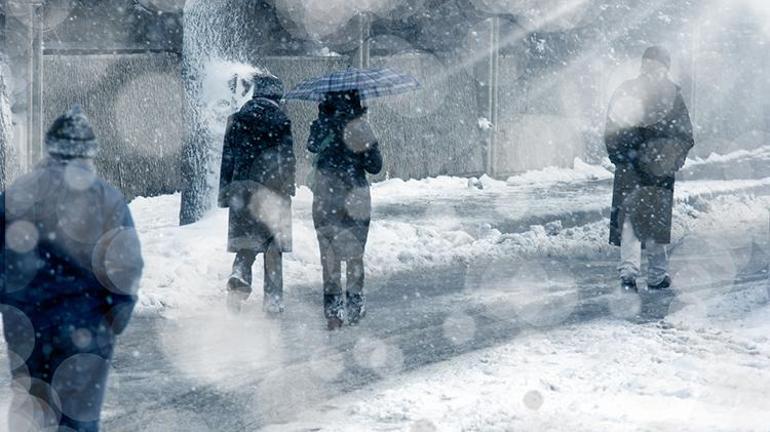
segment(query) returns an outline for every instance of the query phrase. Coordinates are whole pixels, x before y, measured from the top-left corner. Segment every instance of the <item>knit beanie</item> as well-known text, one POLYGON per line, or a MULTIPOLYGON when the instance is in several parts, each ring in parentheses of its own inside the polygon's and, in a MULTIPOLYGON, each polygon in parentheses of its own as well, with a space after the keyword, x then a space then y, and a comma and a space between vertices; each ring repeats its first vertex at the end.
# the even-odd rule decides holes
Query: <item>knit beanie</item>
POLYGON ((648 48, 647 48, 643 56, 643 60, 653 60, 665 65, 668 70, 671 65, 671 57, 668 51, 664 48, 660 46, 653 46, 648 48))
POLYGON ((95 135, 88 119, 80 106, 76 104, 71 109, 54 121, 47 133, 45 137, 45 144, 47 151, 50 155, 65 158, 85 158, 90 159, 95 157, 98 151, 98 145, 95 135))

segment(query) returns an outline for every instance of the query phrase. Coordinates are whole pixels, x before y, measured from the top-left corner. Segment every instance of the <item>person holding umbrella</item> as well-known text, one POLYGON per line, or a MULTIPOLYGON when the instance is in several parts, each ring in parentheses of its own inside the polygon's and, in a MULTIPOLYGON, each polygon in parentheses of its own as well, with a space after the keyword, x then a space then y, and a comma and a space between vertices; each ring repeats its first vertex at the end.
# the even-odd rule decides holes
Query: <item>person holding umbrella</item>
POLYGON ((351 326, 356 324, 366 315, 366 300, 364 292, 364 256, 371 219, 371 196, 367 174, 377 174, 382 170, 383 162, 378 141, 366 119, 367 110, 362 103, 365 98, 401 93, 420 86, 413 78, 385 69, 367 70, 350 69, 329 76, 307 81, 286 96, 286 98, 320 101, 318 119, 312 123, 307 149, 315 155, 312 189, 314 194, 313 218, 318 240, 323 274, 324 298, 324 314, 330 331, 341 327, 346 319, 351 326), (342 262, 346 263, 346 291, 343 296, 341 277, 342 262))

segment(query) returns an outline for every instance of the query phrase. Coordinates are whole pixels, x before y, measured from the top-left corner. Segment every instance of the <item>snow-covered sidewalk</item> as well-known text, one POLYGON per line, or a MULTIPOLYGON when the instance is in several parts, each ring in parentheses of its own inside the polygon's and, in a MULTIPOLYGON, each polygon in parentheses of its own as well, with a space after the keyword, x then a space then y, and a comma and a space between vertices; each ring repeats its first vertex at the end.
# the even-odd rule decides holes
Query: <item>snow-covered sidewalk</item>
MULTIPOLYGON (((138 200, 131 203, 147 261, 139 312, 119 341, 103 416, 105 430, 191 431, 314 430, 492 431, 523 430, 756 430, 766 407, 757 392, 768 385, 767 290, 767 250, 770 179, 732 181, 691 181, 678 184, 671 269, 677 282, 671 304, 662 303, 644 317, 670 314, 663 324, 632 324, 627 320, 654 303, 613 297, 617 249, 607 245, 610 173, 599 167, 580 165, 574 170, 543 170, 503 181, 442 178, 405 182, 393 179, 373 187, 375 216, 367 256, 369 315, 360 325, 329 334, 322 323, 319 255, 310 216, 311 194, 303 187, 294 203, 295 252, 286 256, 287 312, 278 319, 266 319, 259 309, 259 290, 239 317, 224 311, 224 283, 233 257, 225 252, 227 212, 218 210, 197 225, 177 227, 178 195, 138 200), (735 429, 730 416, 743 416, 735 429), (639 410, 618 405, 627 401, 639 410)), ((7 407, 9 394, 0 390, 0 413, 7 407)))
POLYGON ((366 258, 372 311, 365 324, 330 337, 322 329, 320 317, 320 265, 310 214, 311 194, 303 187, 295 201, 295 252, 286 257, 288 312, 279 322, 264 320, 253 303, 244 322, 223 317, 223 287, 232 257, 224 251, 227 213, 220 210, 195 226, 175 227, 178 196, 142 199, 132 203, 149 265, 142 289, 142 310, 170 318, 125 336, 120 357, 121 393, 137 411, 125 411, 126 403, 106 406, 106 425, 118 428, 217 430, 212 424, 237 430, 297 430, 492 431, 527 430, 766 431, 768 406, 762 392, 770 386, 770 350, 766 334, 770 329, 766 275, 770 179, 680 182, 677 192, 672 272, 680 284, 666 321, 647 324, 629 323, 636 306, 610 297, 617 250, 607 245, 607 211, 610 197, 609 173, 596 167, 580 166, 575 170, 547 170, 500 182, 485 178, 476 183, 456 178, 384 182, 373 187, 375 221, 366 258), (158 372, 167 376, 158 390, 158 372), (569 219, 575 212, 590 216, 569 219))
POLYGON ((764 305, 743 318, 725 323, 693 323, 685 312, 670 318, 682 324, 633 325, 621 321, 601 320, 557 329, 546 333, 532 332, 501 346, 465 355, 326 402, 292 423, 267 427, 264 431, 401 431, 408 432, 453 431, 519 431, 694 431, 765 432, 770 424, 770 400, 766 396, 770 383, 770 353, 767 336, 770 331, 770 308, 764 305))
MULTIPOLYGON (((605 318, 544 329, 534 324, 505 344, 464 355, 399 376, 328 401, 301 415, 299 420, 266 428, 270 432, 307 430, 328 431, 514 431, 520 430, 577 431, 767 431, 770 423, 770 400, 765 396, 770 386, 770 287, 767 280, 768 199, 736 199, 727 197, 715 200, 709 213, 703 215, 672 257, 676 297, 672 310, 679 309, 661 322, 639 325, 625 320, 613 313, 605 318), (750 281, 736 282, 741 271, 753 272, 756 277, 750 281)), ((445 326, 452 336, 475 337, 472 319, 459 330, 445 326)), ((518 301, 509 297, 497 301, 518 301)))
MULTIPOLYGON (((506 182, 483 178, 474 183, 462 178, 443 177, 416 181, 390 180, 373 186, 373 221, 366 259, 367 277, 386 277, 391 274, 419 269, 438 269, 481 259, 492 260, 498 257, 521 256, 610 257, 617 251, 607 244, 607 220, 611 196, 611 173, 600 167, 577 162, 575 169, 548 169, 511 178, 506 182)), ((184 227, 177 227, 179 196, 174 195, 147 199, 140 198, 131 203, 142 242, 147 264, 141 288, 140 311, 160 311, 171 316, 181 311, 205 309, 222 299, 225 280, 230 270, 233 255, 226 253, 227 211, 219 209, 197 224, 184 227)), ((294 252, 286 255, 285 278, 288 296, 298 286, 321 286, 319 253, 311 216, 312 193, 303 186, 294 201, 294 252)), ((684 181, 678 184, 673 234, 680 239, 712 196, 729 194, 770 191, 770 178, 727 181, 711 180, 684 181)), ((261 281, 261 265, 256 265, 254 280, 261 281)))

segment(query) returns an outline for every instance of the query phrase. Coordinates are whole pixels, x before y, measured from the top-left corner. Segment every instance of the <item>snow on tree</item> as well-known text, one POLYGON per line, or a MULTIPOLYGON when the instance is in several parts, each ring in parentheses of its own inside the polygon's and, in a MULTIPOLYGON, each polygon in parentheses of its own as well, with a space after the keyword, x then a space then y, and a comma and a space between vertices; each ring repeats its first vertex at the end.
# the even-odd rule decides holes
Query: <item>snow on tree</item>
POLYGON ((227 76, 229 67, 245 60, 243 34, 253 27, 245 22, 247 3, 233 0, 192 0, 185 3, 184 18, 185 31, 183 45, 183 79, 185 95, 184 110, 185 131, 182 155, 182 177, 183 181, 180 223, 184 225, 199 221, 214 204, 219 160, 217 156, 221 150, 227 111, 234 111, 236 88, 230 89, 227 82, 234 78, 237 85, 240 79, 238 72, 244 73, 245 66, 234 66, 231 76, 227 76))
POLYGON ((8 70, 4 56, 0 55, 0 190, 5 190, 6 183, 10 181, 12 177, 12 171, 14 164, 13 160, 12 141, 12 125, 10 103, 7 92, 7 86, 5 77, 8 70))

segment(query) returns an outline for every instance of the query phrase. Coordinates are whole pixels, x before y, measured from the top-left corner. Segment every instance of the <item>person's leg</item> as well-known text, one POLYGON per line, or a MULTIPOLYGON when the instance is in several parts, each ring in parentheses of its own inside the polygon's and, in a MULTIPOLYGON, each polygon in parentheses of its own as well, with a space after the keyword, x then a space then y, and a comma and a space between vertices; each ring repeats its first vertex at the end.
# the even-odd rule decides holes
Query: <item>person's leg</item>
POLYGON ((76 431, 91 432, 98 432, 101 410, 105 396, 110 366, 110 359, 94 354, 81 354, 69 358, 62 363, 55 373, 52 386, 60 400, 62 415, 60 424, 76 431))
POLYGON ((646 244, 646 253, 648 261, 648 273, 647 280, 648 286, 657 287, 665 284, 669 268, 669 261, 666 246, 653 241, 648 241, 646 244))
POLYGON ((23 430, 57 430, 61 417, 59 410, 59 398, 54 396, 50 387, 50 377, 45 381, 47 371, 36 370, 33 364, 31 374, 26 364, 20 362, 20 367, 13 369, 11 388, 12 397, 7 414, 7 422, 4 426, 10 431, 23 430))
POLYGON ((237 252, 233 265, 232 272, 227 283, 228 292, 227 297, 227 308, 233 313, 238 313, 241 311, 243 304, 248 298, 252 292, 252 269, 257 253, 250 250, 241 250, 237 252))
POLYGON ((324 291, 324 295, 342 295, 341 278, 341 263, 332 252, 326 254, 322 254, 321 258, 323 275, 324 291))
POLYGON ((263 310, 270 314, 278 314, 284 312, 283 297, 283 283, 282 260, 282 253, 279 246, 273 242, 268 248, 264 256, 264 281, 263 310))
POLYGON ((33 322, 31 328, 25 315, 19 311, 3 308, 3 323, 5 327, 5 336, 8 352, 0 355, 7 355, 11 368, 11 391, 12 396, 7 417, 3 420, 9 431, 24 430, 41 430, 56 429, 60 420, 60 400, 51 390, 51 380, 58 364, 55 360, 67 355, 60 352, 58 341, 50 330, 39 332, 36 336, 28 331, 34 328, 47 328, 48 322, 33 322), (18 318, 24 316, 24 322, 18 318))
POLYGON ((621 251, 621 262, 618 268, 622 281, 635 281, 639 274, 641 265, 641 252, 642 246, 641 242, 637 237, 630 219, 627 215, 622 226, 621 251))
POLYGON ((345 316, 344 301, 342 293, 341 278, 341 262, 336 256, 331 248, 323 249, 328 253, 322 253, 321 257, 323 270, 324 290, 323 303, 324 301, 324 314, 327 321, 328 330, 334 330, 338 328, 343 324, 345 316))
POLYGON ((364 278, 365 276, 363 258, 352 259, 347 261, 347 310, 349 323, 353 325, 357 324, 366 314, 366 301, 364 293, 364 278))
POLYGON ((252 267, 256 259, 256 252, 244 249, 237 252, 236 256, 233 262, 230 287, 231 290, 237 290, 249 293, 251 292, 252 277, 252 267))
POLYGON ((282 297, 283 289, 282 252, 278 246, 274 243, 272 243, 265 252, 264 261, 264 291, 266 295, 268 294, 282 297))
POLYGON ((346 278, 347 276, 347 290, 348 294, 360 294, 363 292, 365 275, 363 258, 357 258, 355 259, 351 259, 347 261, 346 278))

